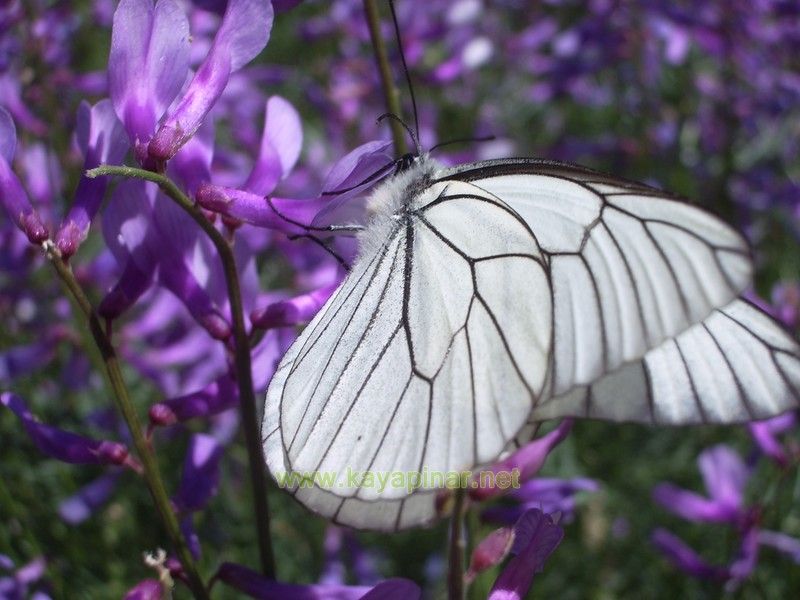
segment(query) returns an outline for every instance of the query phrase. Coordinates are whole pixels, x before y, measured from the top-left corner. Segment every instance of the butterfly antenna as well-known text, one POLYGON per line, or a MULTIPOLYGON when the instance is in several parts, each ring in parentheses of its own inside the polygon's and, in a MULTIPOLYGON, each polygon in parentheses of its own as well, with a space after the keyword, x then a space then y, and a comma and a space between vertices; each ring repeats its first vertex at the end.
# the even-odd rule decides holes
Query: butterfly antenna
POLYGON ((422 150, 417 136, 414 132, 400 117, 393 113, 389 112, 381 115, 376 119, 378 123, 382 122, 384 119, 389 118, 399 123, 405 130, 409 135, 416 148, 418 156, 422 154, 422 150))
POLYGON ((418 113, 414 90, 406 60, 398 21, 393 0, 388 1, 393 21, 394 29, 407 85, 411 99, 416 133, 416 137, 412 136, 416 144, 418 154, 422 154, 420 144, 415 141, 419 139, 419 124, 418 113))
POLYGON ((484 142, 491 141, 498 139, 493 135, 489 135, 489 136, 454 139, 439 143, 430 148, 429 152, 432 152, 437 149, 445 146, 460 143, 484 142))

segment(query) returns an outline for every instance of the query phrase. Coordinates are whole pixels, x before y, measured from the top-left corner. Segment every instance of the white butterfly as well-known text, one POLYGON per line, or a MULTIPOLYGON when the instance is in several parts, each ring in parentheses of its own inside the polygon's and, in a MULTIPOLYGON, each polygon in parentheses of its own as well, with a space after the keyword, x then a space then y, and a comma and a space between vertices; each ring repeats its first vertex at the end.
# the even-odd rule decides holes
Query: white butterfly
POLYGON ((376 188, 369 202, 370 220, 359 236, 359 254, 349 275, 288 351, 268 388, 262 431, 267 465, 276 478, 286 473, 331 473, 334 480, 290 484, 289 491, 306 507, 340 523, 361 528, 395 530, 423 524, 436 518, 436 489, 410 491, 401 486, 356 485, 359 474, 463 471, 490 463, 528 437, 531 423, 566 415, 655 424, 733 423, 772 416, 798 406, 800 395, 800 347, 772 318, 738 296, 749 285, 752 267, 745 239, 719 219, 662 191, 565 163, 526 159, 488 161, 446 169, 424 155, 376 188))

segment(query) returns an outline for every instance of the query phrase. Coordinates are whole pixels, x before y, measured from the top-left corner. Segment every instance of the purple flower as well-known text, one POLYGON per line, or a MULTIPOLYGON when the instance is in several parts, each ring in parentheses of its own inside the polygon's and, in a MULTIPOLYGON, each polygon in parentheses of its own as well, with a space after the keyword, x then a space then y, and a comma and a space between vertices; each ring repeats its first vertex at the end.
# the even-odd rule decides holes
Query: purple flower
POLYGON ((508 496, 518 504, 508 505, 496 505, 488 507, 481 512, 481 519, 492 522, 512 524, 529 509, 538 508, 549 514, 562 514, 562 521, 568 522, 572 520, 576 509, 576 495, 582 492, 596 492, 600 486, 596 480, 585 478, 559 479, 549 478, 535 478, 525 483, 518 489, 512 491, 508 496))
MULTIPOLYGON (((504 459, 484 470, 499 473, 517 473, 517 481, 525 481, 537 473, 541 468, 551 450, 564 439, 572 428, 573 423, 572 419, 565 419, 556 429, 544 436, 531 442, 504 459)), ((477 481, 477 485, 470 487, 470 496, 474 499, 480 501, 497 495, 505 491, 492 482, 477 481)))
POLYGON ((58 512, 62 519, 69 524, 76 525, 86 520, 100 508, 107 503, 115 490, 120 476, 120 471, 112 471, 101 476, 82 488, 75 494, 61 501, 58 507, 58 512))
POLYGON ((257 328, 266 329, 298 325, 310 321, 330 297, 338 286, 338 283, 324 286, 307 293, 299 295, 287 300, 283 300, 271 303, 263 308, 258 308, 251 313, 250 318, 252 325, 257 328))
POLYGON ((266 46, 272 24, 273 14, 271 3, 258 0, 229 0, 222 22, 208 55, 187 87, 180 100, 161 125, 148 144, 148 155, 159 163, 171 159, 199 128, 207 114, 225 89, 230 75, 250 61, 266 46))
POLYGON ((653 499, 664 508, 687 520, 702 522, 738 524, 746 517, 744 513, 744 491, 749 475, 749 470, 737 453, 726 445, 719 445, 702 452, 698 459, 698 464, 710 498, 706 498, 693 492, 681 489, 669 483, 659 484, 653 491, 653 499))
POLYGON ((177 511, 181 513, 193 512, 202 509, 212 497, 216 494, 219 482, 219 465, 222 454, 222 448, 212 436, 204 434, 193 434, 190 440, 185 459, 181 481, 178 490, 172 499, 177 511))
POLYGON ((124 597, 124 600, 163 600, 165 597, 165 590, 163 584, 159 581, 152 579, 148 579, 140 582, 133 588, 128 591, 124 597))
POLYGON ((508 554, 511 550, 514 540, 514 529, 511 527, 503 527, 492 532, 477 544, 472 554, 469 567, 464 579, 469 583, 481 572, 500 563, 508 554))
POLYGON ((418 586, 410 581, 398 578, 386 580, 373 587, 363 586, 351 586, 335 584, 326 585, 322 584, 303 585, 287 584, 271 580, 245 567, 232 563, 222 563, 212 581, 220 580, 248 596, 262 600, 293 600, 386 600, 390 599, 405 600, 413 600, 421 597, 421 592, 418 586))
POLYGON ((554 522, 551 516, 537 509, 532 509, 524 514, 514 526, 514 538, 511 552, 514 556, 506 566, 495 582, 489 595, 489 600, 519 600, 527 595, 535 574, 541 570, 546 560, 558 545, 563 537, 563 529, 554 522))
POLYGON ((6 392, 0 395, 0 403, 14 412, 20 420, 29 436, 42 453, 61 461, 76 464, 123 465, 138 471, 141 467, 136 459, 130 455, 126 447, 118 442, 92 439, 40 423, 30 412, 21 398, 15 394, 6 392))
POLYGON ((709 498, 662 483, 653 490, 654 500, 670 511, 685 519, 697 522, 724 523, 734 528, 739 536, 739 549, 731 562, 725 566, 712 565, 707 562, 681 540, 663 529, 655 530, 651 539, 655 546, 677 567, 691 576, 727 582, 728 588, 733 588, 752 573, 756 566, 760 543, 769 545, 789 555, 793 560, 797 560, 800 541, 780 533, 761 530, 759 524, 760 506, 745 506, 744 495, 750 471, 735 451, 724 445, 717 445, 701 453, 698 462, 709 498))
MULTIPOLYGON (((84 171, 105 164, 115 164, 121 161, 128 148, 122 125, 115 115, 112 103, 108 100, 102 100, 92 107, 83 101, 78 109, 77 136, 78 143, 84 156, 84 171)), ((89 178, 83 173, 74 196, 74 203, 56 235, 56 244, 65 258, 71 256, 86 237, 91 222, 98 210, 105 194, 107 183, 107 177, 89 178)))
POLYGON ((800 456, 800 449, 795 441, 791 440, 784 444, 777 437, 798 427, 798 417, 796 412, 789 412, 773 418, 748 424, 748 428, 760 451, 782 467, 788 466, 793 458, 800 456))
POLYGON ((32 585, 37 583, 44 576, 47 564, 43 557, 37 558, 7 575, 2 572, 14 569, 14 564, 9 557, 0 554, 0 598, 11 600, 21 600, 26 597, 35 600, 50 600, 50 596, 41 591, 32 592, 30 589, 32 585))
POLYGON ((20 181, 11 169, 11 163, 14 156, 16 144, 16 131, 13 121, 7 111, 0 106, 0 200, 9 218, 27 237, 32 244, 39 244, 48 238, 49 232, 37 213, 31 205, 20 181))
POLYGON ((149 416, 152 426, 165 426, 197 417, 209 417, 234 407, 238 405, 238 389, 234 380, 226 374, 207 385, 201 390, 160 402, 150 407, 149 416))
POLYGON ((110 96, 119 119, 123 123, 140 162, 146 158, 146 146, 154 132, 156 124, 180 91, 187 77, 189 62, 189 23, 180 5, 174 0, 162 0, 156 3, 151 0, 121 0, 114 16, 108 71, 110 96))

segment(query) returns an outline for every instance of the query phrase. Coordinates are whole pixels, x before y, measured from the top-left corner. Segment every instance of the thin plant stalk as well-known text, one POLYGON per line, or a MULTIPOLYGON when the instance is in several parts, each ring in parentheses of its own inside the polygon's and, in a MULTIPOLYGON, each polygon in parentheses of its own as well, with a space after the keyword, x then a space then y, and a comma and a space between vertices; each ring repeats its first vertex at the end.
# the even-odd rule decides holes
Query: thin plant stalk
MULTIPOLYGON (((388 112, 402 118, 402 113, 399 91, 394 81, 385 43, 381 34, 381 26, 379 14, 375 0, 363 0, 364 8, 376 62, 380 75, 382 88, 388 112)), ((407 154, 406 134, 399 121, 392 119, 390 123, 395 152, 398 157, 407 154)))
POLYGON ((187 544, 180 530, 177 518, 172 508, 154 452, 147 440, 128 392, 114 347, 102 326, 96 311, 82 289, 69 266, 62 258, 54 244, 48 240, 43 245, 46 254, 54 269, 86 319, 93 339, 101 355, 114 400, 128 427, 139 459, 142 463, 144 479, 152 497, 161 520, 173 545, 185 572, 188 585, 196 598, 207 599, 209 595, 196 568, 187 544))
POLYGON ((459 487, 454 492, 454 502, 450 525, 449 538, 448 567, 448 600, 464 600, 465 596, 464 573, 464 561, 466 545, 465 534, 466 500, 466 489, 459 487))
POLYGON ((245 325, 241 292, 234 254, 230 243, 205 216, 202 212, 178 187, 171 179, 161 174, 133 167, 102 165, 87 172, 87 176, 94 177, 107 175, 141 179, 156 183, 164 194, 179 205, 200 227, 213 243, 222 263, 230 302, 234 345, 234 361, 240 397, 240 407, 248 456, 250 479, 253 492, 254 510, 261 571, 266 577, 275 578, 275 562, 271 541, 266 472, 260 439, 256 400, 253 382, 249 339, 245 325))

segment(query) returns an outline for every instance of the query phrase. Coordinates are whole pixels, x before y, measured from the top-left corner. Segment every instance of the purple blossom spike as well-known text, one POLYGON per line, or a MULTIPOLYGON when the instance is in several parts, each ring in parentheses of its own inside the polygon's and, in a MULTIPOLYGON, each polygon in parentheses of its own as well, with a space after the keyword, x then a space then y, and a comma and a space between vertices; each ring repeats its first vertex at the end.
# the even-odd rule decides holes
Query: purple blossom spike
POLYGON ((514 527, 514 539, 511 552, 515 555, 509 562, 495 582, 489 596, 489 600, 519 600, 525 597, 531 587, 534 575, 541 570, 546 560, 558 545, 563 537, 563 529, 556 524, 550 516, 537 509, 532 509, 523 515, 514 527))
POLYGON ((252 326, 264 329, 279 327, 293 326, 310 321, 330 297, 338 286, 334 283, 287 300, 274 302, 263 308, 254 310, 250 316, 252 326))
MULTIPOLYGON (((484 471, 490 471, 496 473, 512 473, 517 472, 517 481, 525 481, 537 473, 541 468, 551 450, 567 436, 573 425, 573 420, 565 419, 556 429, 544 436, 531 442, 499 462, 489 467, 484 471)), ((475 481, 479 485, 470 486, 470 496, 474 499, 480 501, 497 495, 506 491, 495 485, 493 481, 485 482, 475 481)))
POLYGON ((204 434, 195 434, 191 436, 184 463, 183 472, 179 488, 172 500, 178 512, 185 513, 201 510, 216 492, 219 481, 219 465, 222 454, 222 448, 212 436, 204 434))
POLYGON ((393 578, 379 583, 363 596, 362 595, 360 600, 419 600, 421 597, 421 589, 413 582, 407 579, 393 578))
POLYGON ((29 436, 41 452, 51 457, 64 462, 75 464, 123 465, 138 471, 141 467, 136 459, 130 455, 126 447, 118 442, 103 440, 96 440, 69 432, 38 422, 30 412, 21 398, 15 394, 6 392, 0 395, 0 403, 14 412, 21 421, 29 436))
POLYGON ((16 131, 13 120, 6 110, 0 107, 0 201, 9 218, 27 237, 32 244, 40 244, 49 237, 49 232, 31 203, 19 180, 12 170, 11 165, 16 145, 16 131))
POLYGON ((288 175, 299 157, 302 146, 302 125, 298 113, 289 102, 278 96, 273 96, 267 102, 265 114, 265 123, 258 157, 248 178, 242 189, 264 196, 271 194, 280 180, 288 175))
POLYGON ((238 389, 235 383, 228 375, 224 375, 199 391, 157 403, 150 408, 149 415, 152 426, 165 426, 197 417, 209 417, 236 406, 238 402, 238 389))
MULTIPOLYGON (((84 171, 105 164, 116 164, 121 162, 128 148, 128 144, 123 127, 116 115, 111 101, 106 99, 99 102, 92 107, 84 101, 79 105, 77 124, 77 134, 78 143, 84 155, 84 171)), ((81 177, 74 198, 74 202, 56 235, 56 244, 62 254, 66 258, 72 255, 87 236, 90 224, 100 206, 106 191, 108 181, 108 177, 88 178, 84 172, 81 177)))
POLYGON ((503 527, 492 532, 477 544, 472 554, 469 567, 465 577, 467 582, 471 582, 476 576, 487 569, 500 563, 510 553, 514 538, 514 530, 510 527, 503 527))
POLYGON ((75 494, 61 501, 58 507, 58 512, 61 518, 68 524, 75 525, 85 521, 101 507, 106 504, 115 490, 120 476, 120 471, 114 471, 103 475, 82 488, 75 494))
POLYGON ((183 10, 175 0, 161 0, 155 4, 152 0, 121 0, 114 17, 108 69, 110 96, 119 119, 123 123, 140 162, 146 157, 146 146, 154 132, 156 124, 180 91, 187 77, 189 62, 189 23, 183 10))
POLYGON ((230 75, 250 61, 266 46, 272 24, 273 14, 271 3, 260 0, 229 0, 222 22, 208 55, 189 84, 177 106, 172 110, 148 144, 148 155, 158 162, 164 162, 172 158, 197 130, 226 87, 230 75))

